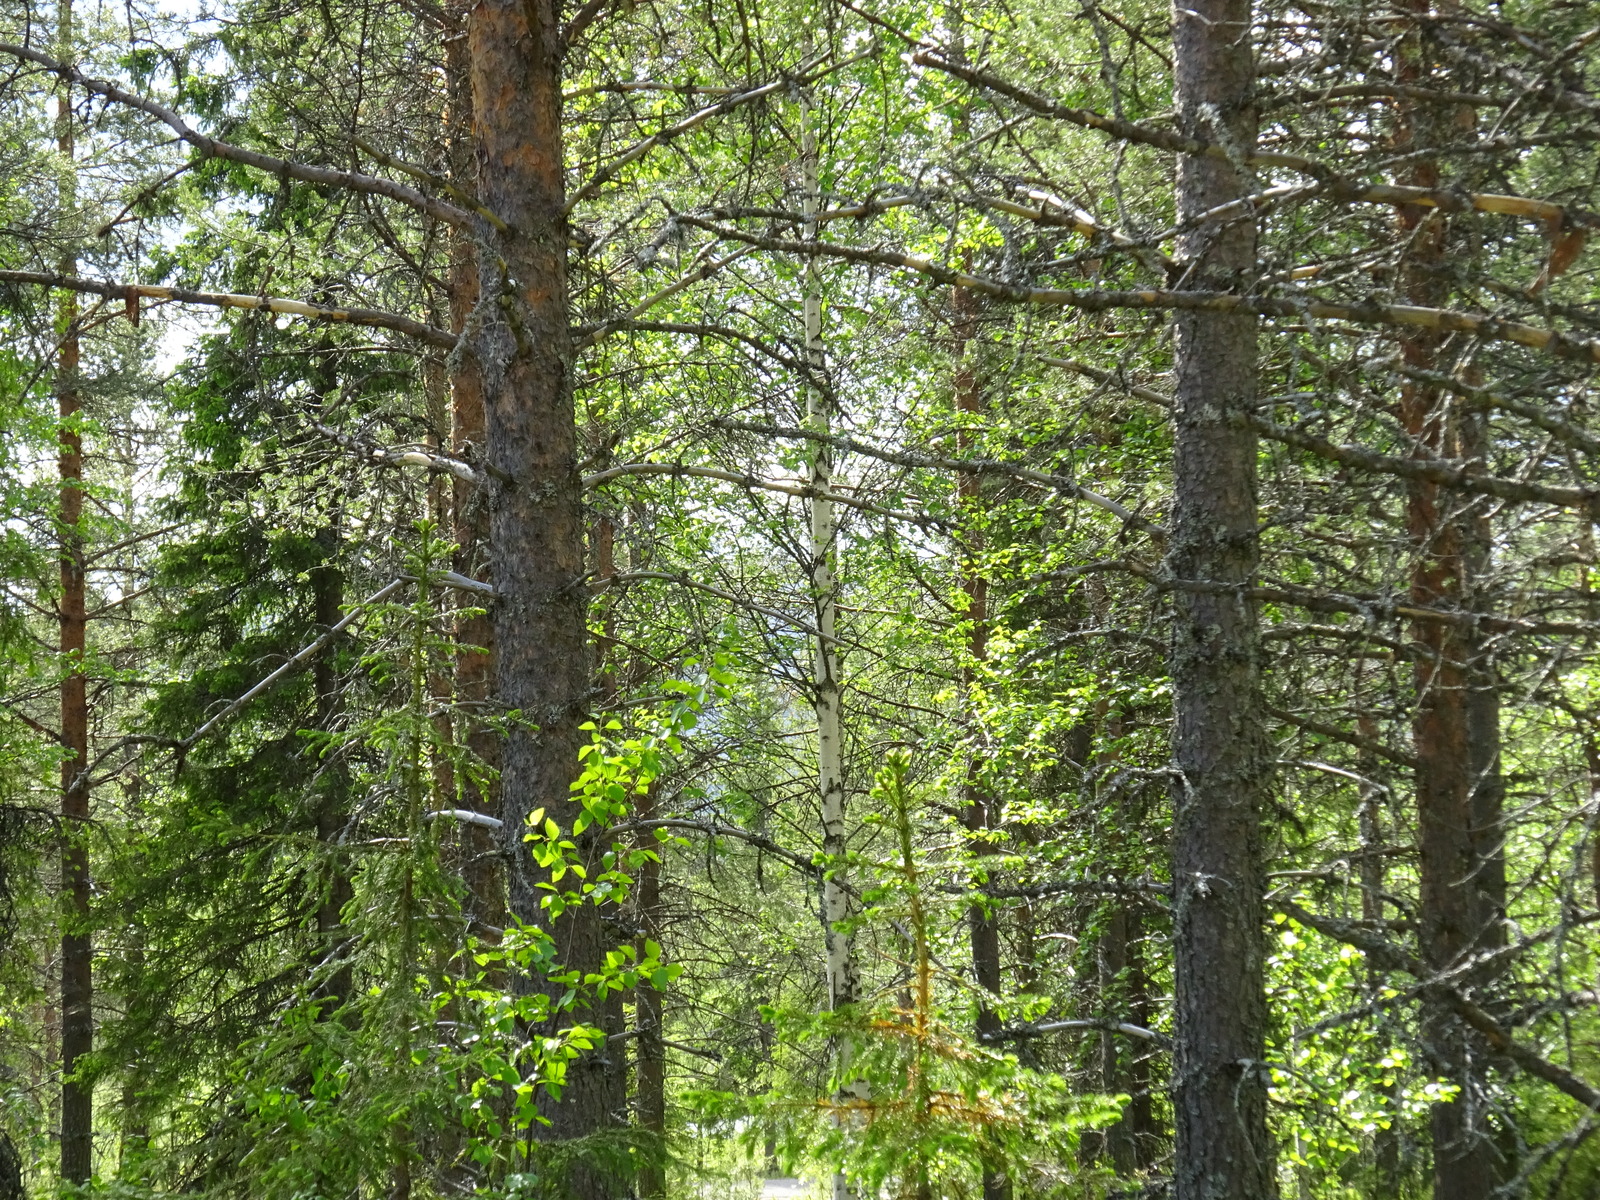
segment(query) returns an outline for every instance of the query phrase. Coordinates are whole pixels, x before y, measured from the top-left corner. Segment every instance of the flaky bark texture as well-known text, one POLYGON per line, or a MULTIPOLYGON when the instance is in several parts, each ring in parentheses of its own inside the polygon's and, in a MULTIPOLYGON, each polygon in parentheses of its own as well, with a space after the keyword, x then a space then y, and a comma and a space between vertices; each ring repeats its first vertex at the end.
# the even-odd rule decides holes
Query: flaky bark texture
MULTIPOLYGON (((479 306, 481 324, 470 335, 482 369, 487 466, 511 480, 493 498, 490 525, 496 682, 499 701, 522 714, 505 741, 501 784, 502 849, 507 861, 507 904, 512 918, 552 929, 563 965, 586 973, 598 969, 615 941, 593 906, 583 904, 552 922, 540 904, 540 878, 523 841, 528 814, 538 807, 568 831, 581 810, 571 795, 591 679, 586 618, 585 556, 571 378, 573 350, 569 334, 561 120, 562 37, 556 0, 479 0, 470 13, 469 36, 481 200, 511 228, 496 244, 506 268, 480 258, 481 285, 494 300, 479 306)), ((544 1102, 551 1139, 575 1139, 605 1132, 619 1122, 624 1103, 624 1076, 603 1046, 572 1063, 560 1102, 544 1102)), ((621 1195, 627 1186, 587 1167, 569 1174, 570 1190, 581 1200, 621 1195)), ((599 1014, 581 1010, 555 1016, 552 1030, 582 1020, 598 1022, 599 1014)), ((580 854, 597 859, 600 847, 592 831, 577 839, 580 854)))
MULTIPOLYGON (((1169 563, 1176 578, 1240 586, 1235 594, 1177 590, 1172 649, 1176 783, 1173 855, 1176 1035, 1175 1062, 1175 1200, 1256 1200, 1275 1195, 1273 1153, 1265 1122, 1262 867, 1261 809, 1265 787, 1257 607, 1242 594, 1257 572, 1256 442, 1247 420, 1256 393, 1257 331, 1249 315, 1181 313, 1175 321, 1175 463, 1169 563)), ((1239 162, 1253 145, 1251 14, 1249 0, 1204 0, 1174 6, 1174 48, 1179 120, 1185 136, 1228 145, 1239 162)), ((1251 218, 1201 223, 1179 241, 1179 263, 1192 287, 1248 291, 1255 270, 1255 230, 1251 218)), ((1250 180, 1234 161, 1184 154, 1178 165, 1178 213, 1185 222, 1251 192, 1250 180)))

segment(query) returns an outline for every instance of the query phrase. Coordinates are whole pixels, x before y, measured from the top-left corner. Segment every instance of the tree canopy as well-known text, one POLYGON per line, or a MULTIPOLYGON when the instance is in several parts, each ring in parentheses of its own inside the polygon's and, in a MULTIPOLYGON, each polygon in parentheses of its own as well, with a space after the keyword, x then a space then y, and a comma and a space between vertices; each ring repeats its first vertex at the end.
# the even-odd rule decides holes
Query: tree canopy
POLYGON ((0 1196, 606 1200, 765 1194, 783 1176, 833 1200, 1591 1196, 1600 1185, 1600 827, 1599 296, 1589 234, 1600 222, 1600 8, 1583 0, 1469 2, 829 0, 674 5, 625 0, 234 0, 223 6, 7 1, 0 61, 0 1196))

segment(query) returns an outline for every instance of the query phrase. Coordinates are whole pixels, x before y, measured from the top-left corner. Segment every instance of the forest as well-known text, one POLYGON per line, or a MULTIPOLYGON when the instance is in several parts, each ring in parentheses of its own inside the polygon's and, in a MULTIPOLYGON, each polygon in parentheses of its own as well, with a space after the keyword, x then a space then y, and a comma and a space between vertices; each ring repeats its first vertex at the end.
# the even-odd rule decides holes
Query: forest
POLYGON ((1600 238, 1600 2, 1575 0, 0 0, 0 1200, 777 1200, 1562 1200, 1600 1196, 1600 238))

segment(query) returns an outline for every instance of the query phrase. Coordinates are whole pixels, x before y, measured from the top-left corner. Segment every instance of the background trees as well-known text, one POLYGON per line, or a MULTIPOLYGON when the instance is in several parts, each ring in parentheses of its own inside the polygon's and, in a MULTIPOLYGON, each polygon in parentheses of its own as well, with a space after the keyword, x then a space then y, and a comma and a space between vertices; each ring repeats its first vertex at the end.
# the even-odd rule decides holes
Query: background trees
POLYGON ((905 1195, 1583 1195, 1592 1190, 1594 829, 1592 366, 1593 11, 1588 6, 913 6, 810 3, 710 10, 322 1, 206 14, 7 12, 4 171, 4 693, 5 1121, 30 1185, 286 1194, 669 1194, 783 1169, 905 1195))

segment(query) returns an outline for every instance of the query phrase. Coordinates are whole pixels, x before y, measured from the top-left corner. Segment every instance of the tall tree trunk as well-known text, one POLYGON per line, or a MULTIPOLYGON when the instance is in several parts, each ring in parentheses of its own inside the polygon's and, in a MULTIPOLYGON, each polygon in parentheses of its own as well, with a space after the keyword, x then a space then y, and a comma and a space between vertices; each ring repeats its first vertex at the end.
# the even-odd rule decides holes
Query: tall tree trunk
MULTIPOLYGON (((1195 312, 1176 317, 1174 494, 1169 561, 1175 578, 1223 587, 1176 591, 1172 653, 1175 764, 1174 875, 1176 1200, 1258 1200, 1275 1195, 1273 1146, 1266 1127, 1263 881, 1261 816, 1267 771, 1263 744, 1257 609, 1244 595, 1258 567, 1255 440, 1246 420, 1256 396, 1257 328, 1254 316, 1195 312)), ((1173 6, 1177 108, 1183 134, 1245 154, 1256 142, 1250 0, 1205 0, 1173 6)), ((1248 291, 1255 274, 1255 228, 1249 216, 1203 222, 1181 237, 1177 251, 1188 287, 1248 291)), ((1250 178, 1232 161, 1186 154, 1178 160, 1177 197, 1179 221, 1189 221, 1251 192, 1250 178)))
MULTIPOLYGON (((1001 1023, 989 998, 999 996, 1002 985, 1001 944, 998 914, 990 907, 975 901, 967 910, 974 981, 979 995, 976 1030, 980 1038, 1000 1033, 1001 1023)), ((954 400, 958 415, 975 419, 984 407, 976 350, 971 344, 977 333, 977 298, 966 288, 956 287, 952 292, 955 373, 954 400)), ((967 600, 966 619, 968 623, 966 683, 969 691, 978 684, 977 673, 987 657, 988 611, 988 585, 975 556, 982 550, 980 538, 971 534, 961 565, 961 586, 967 600)), ((989 837, 998 824, 995 801, 982 784, 979 763, 970 763, 962 795, 963 822, 972 839, 974 852, 982 858, 998 850, 989 837)), ((983 1200, 1010 1200, 1011 1185, 1002 1165, 985 1161, 982 1168, 983 1200)), ((959 497, 965 510, 975 512, 982 503, 982 484, 978 475, 962 474, 957 483, 959 497)), ((958 446, 963 457, 968 455, 974 440, 973 431, 964 424, 958 430, 958 446)))
MULTIPOLYGON (((522 840, 530 812, 538 807, 569 832, 582 808, 571 796, 591 682, 581 483, 577 468, 566 262, 568 231, 564 197, 561 82, 564 45, 557 0, 478 0, 471 12, 468 31, 481 200, 511 228, 495 245, 505 266, 479 258, 480 283, 495 297, 470 339, 484 376, 486 467, 512 481, 495 491, 489 524, 496 690, 500 701, 520 714, 506 738, 500 787, 509 912, 515 918, 553 931, 563 965, 585 973, 600 970, 617 940, 593 905, 581 905, 552 920, 540 903, 542 877, 522 840)), ((583 1138, 617 1127, 625 1105, 625 1077, 603 1047, 572 1062, 560 1101, 541 1105, 550 1123, 540 1134, 556 1140, 583 1138)), ((578 1200, 601 1200, 626 1189, 593 1165, 571 1169, 567 1182, 578 1200)), ((603 831, 591 828, 573 840, 595 870, 606 845, 603 831)), ((599 1024, 602 1013, 581 1003, 576 1012, 556 1014, 543 1032, 553 1032, 578 1020, 599 1024)))
MULTIPOLYGON (((811 529, 810 582, 816 631, 813 672, 813 706, 817 727, 817 752, 822 851, 828 864, 822 879, 822 904, 829 1003, 833 1011, 859 1002, 860 984, 853 935, 841 926, 853 913, 844 867, 848 844, 842 751, 840 663, 834 639, 837 613, 836 546, 837 521, 833 502, 819 493, 832 488, 832 449, 822 440, 810 444, 808 484, 816 492, 807 499, 811 529)), ((833 401, 819 385, 825 375, 820 274, 816 257, 808 257, 804 266, 802 308, 806 366, 812 377, 807 388, 807 425, 818 434, 830 434, 833 401)), ((817 238, 820 203, 819 161, 811 95, 803 89, 800 99, 803 236, 808 242, 817 238)), ((842 1171, 832 1181, 833 1200, 845 1200, 853 1194, 842 1171)), ((841 1079, 847 1080, 850 1046, 843 1039, 836 1048, 841 1079)), ((845 1083, 844 1095, 864 1094, 863 1082, 845 1083)), ((810 57, 809 31, 805 54, 810 57)))
MULTIPOLYGON (((501 767, 500 739, 482 720, 478 707, 490 703, 496 694, 493 624, 490 612, 484 611, 458 619, 454 691, 465 748, 493 772, 501 767)), ((462 28, 445 36, 446 82, 445 138, 450 178, 469 195, 478 188, 478 172, 472 132, 472 86, 465 5, 457 1, 450 8, 462 28)), ((505 881, 502 861, 493 832, 482 826, 463 824, 459 830, 462 876, 467 888, 467 914, 478 937, 492 939, 505 922, 505 881)), ((447 360, 451 398, 451 453, 459 458, 477 462, 485 453, 486 424, 482 368, 475 354, 458 351, 447 360)), ((488 573, 490 495, 485 490, 458 478, 451 501, 452 539, 456 545, 453 569, 470 578, 483 579, 488 573)), ((481 297, 476 247, 467 232, 454 226, 449 233, 448 288, 451 332, 462 335, 481 297)), ((496 787, 481 788, 470 779, 462 779, 462 799, 466 806, 485 815, 497 815, 499 805, 496 787)), ((484 606, 477 597, 464 600, 476 610, 484 606)))
MULTIPOLYGON (((61 766, 61 810, 64 845, 61 868, 64 929, 61 941, 61 1178, 66 1184, 85 1185, 92 1175, 93 1128, 92 1087, 73 1078, 80 1059, 93 1051, 93 1006, 92 948, 88 929, 91 891, 88 845, 90 806, 88 767, 89 718, 85 656, 87 624, 85 556, 82 531, 84 475, 80 423, 81 416, 79 315, 75 296, 66 293, 56 314, 59 344, 56 386, 59 419, 60 595, 58 603, 59 643, 63 675, 60 687, 60 730, 65 753, 61 766)), ((71 220, 76 207, 74 171, 75 138, 70 93, 64 83, 57 108, 57 146, 64 162, 60 188, 62 212, 71 220)), ((73 13, 70 0, 58 4, 58 36, 62 61, 72 61, 73 13)), ((62 275, 76 274, 76 256, 68 252, 59 264, 62 275)))
MULTIPOLYGON (((1475 769, 1484 751, 1474 747, 1468 667, 1472 649, 1456 624, 1415 622, 1411 634, 1419 649, 1416 672, 1417 704, 1413 720, 1419 861, 1421 941, 1428 964, 1439 971, 1451 967, 1476 947, 1482 910, 1476 895, 1473 805, 1475 769)), ((1470 1200, 1488 1197, 1494 1186, 1491 1149, 1484 1137, 1471 1053, 1463 1032, 1448 1010, 1433 1009, 1427 1018, 1425 1038, 1438 1068, 1463 1088, 1456 1099, 1432 1107, 1435 1200, 1470 1200)), ((1415 557, 1410 596, 1417 605, 1452 609, 1463 603, 1459 527, 1440 510, 1438 487, 1418 481, 1409 486, 1408 516, 1415 557)), ((1422 455, 1444 457, 1441 416, 1436 389, 1411 385, 1402 398, 1403 415, 1422 455)), ((1407 346, 1407 360, 1417 356, 1414 346, 1407 346)))
MULTIPOLYGON (((1498 700, 1493 690, 1474 686, 1475 639, 1456 623, 1414 622, 1416 703, 1413 719, 1420 892, 1419 920, 1423 955, 1433 969, 1447 969, 1479 946, 1485 912, 1478 893, 1478 842, 1474 806, 1483 783, 1481 803, 1492 808, 1499 791, 1489 778, 1498 775, 1498 700)), ((1435 1200, 1486 1200, 1495 1187, 1495 1152, 1486 1132, 1470 1040, 1450 1012, 1436 1007, 1426 1017, 1424 1037, 1437 1067, 1461 1087, 1456 1099, 1432 1106, 1435 1200)), ((1468 562, 1471 521, 1458 510, 1461 498, 1424 479, 1407 483, 1407 523, 1412 555, 1410 595, 1419 606, 1459 610, 1471 603, 1468 562)), ((1400 270, 1400 288, 1408 304, 1443 306, 1448 300, 1449 221, 1442 212, 1402 206, 1398 223, 1407 248, 1400 270)), ((1461 452, 1460 429, 1447 394, 1433 385, 1413 381, 1401 389, 1400 418, 1417 458, 1447 458, 1461 452)), ((1445 140, 1449 122, 1435 103, 1399 101, 1396 148, 1413 155, 1404 183, 1431 189, 1440 185, 1439 163, 1424 152, 1445 140)), ((1396 58, 1400 82, 1425 87, 1432 72, 1424 20, 1418 19, 1404 33, 1396 58)), ((1420 331, 1400 341, 1406 365, 1434 372, 1441 369, 1442 336, 1420 331)), ((1422 19, 1430 13, 1429 0, 1413 0, 1407 9, 1422 19)))

